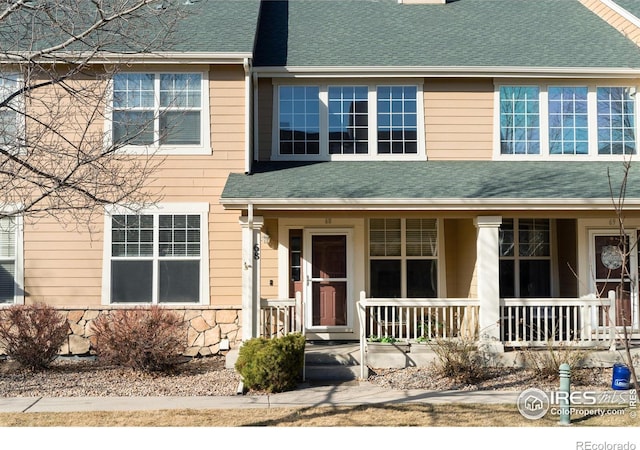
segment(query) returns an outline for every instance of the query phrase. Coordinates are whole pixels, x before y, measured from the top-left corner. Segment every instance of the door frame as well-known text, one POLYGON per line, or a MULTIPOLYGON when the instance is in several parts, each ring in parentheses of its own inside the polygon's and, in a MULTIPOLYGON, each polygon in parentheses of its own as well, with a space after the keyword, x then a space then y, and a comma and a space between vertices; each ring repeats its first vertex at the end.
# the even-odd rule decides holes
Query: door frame
MULTIPOLYGON (((638 316, 639 297, 638 274, 638 260, 637 239, 638 229, 634 227, 630 227, 624 230, 629 239, 629 249, 632 249, 629 253, 629 280, 631 296, 631 328, 636 329, 640 327, 638 316)), ((609 228, 604 227, 600 228, 588 228, 588 250, 589 286, 590 292, 597 295, 596 283, 597 282, 594 264, 596 255, 595 242, 595 237, 600 236, 611 236, 618 237, 621 231, 617 228, 609 228)), ((607 292, 601 294, 602 298, 607 298, 607 292)))
POLYGON ((303 252, 302 263, 303 299, 305 330, 312 333, 350 333, 354 331, 355 327, 355 300, 353 296, 354 268, 354 251, 353 236, 354 232, 352 228, 326 228, 328 227, 316 228, 303 228, 303 252), (346 305, 347 321, 346 326, 312 326, 313 313, 312 308, 312 284, 311 280, 312 254, 312 240, 313 236, 321 236, 340 235, 346 236, 346 269, 347 273, 346 282, 346 305))

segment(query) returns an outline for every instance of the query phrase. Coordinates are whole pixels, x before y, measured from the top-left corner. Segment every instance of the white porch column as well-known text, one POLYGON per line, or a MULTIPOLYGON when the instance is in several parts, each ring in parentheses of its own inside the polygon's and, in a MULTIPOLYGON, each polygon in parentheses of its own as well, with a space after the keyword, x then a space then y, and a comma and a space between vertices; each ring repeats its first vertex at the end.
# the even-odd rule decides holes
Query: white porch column
POLYGON ((254 217, 250 216, 242 216, 239 221, 242 228, 242 340, 245 341, 259 336, 260 288, 259 275, 260 277, 260 231, 264 223, 263 217, 254 217))
POLYGON ((502 216, 478 216, 474 222, 477 228, 477 288, 480 305, 479 313, 480 345, 486 350, 494 352, 504 352, 504 347, 500 340, 499 319, 500 315, 499 298, 499 230, 502 220, 502 216))

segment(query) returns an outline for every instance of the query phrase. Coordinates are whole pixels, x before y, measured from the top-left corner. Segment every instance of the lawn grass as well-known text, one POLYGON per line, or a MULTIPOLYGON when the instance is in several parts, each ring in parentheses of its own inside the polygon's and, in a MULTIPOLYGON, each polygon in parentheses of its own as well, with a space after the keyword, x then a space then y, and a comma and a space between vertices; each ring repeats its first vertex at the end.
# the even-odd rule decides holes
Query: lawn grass
MULTIPOLYGON (((192 410, 186 409, 151 411, 40 413, 0 413, 0 426, 5 427, 550 427, 559 426, 559 417, 548 414, 540 420, 525 419, 518 411, 516 405, 476 404, 442 404, 417 403, 413 404, 389 404, 333 407, 192 410)), ((639 421, 629 409, 618 415, 585 415, 572 417, 572 427, 637 427, 639 421)))

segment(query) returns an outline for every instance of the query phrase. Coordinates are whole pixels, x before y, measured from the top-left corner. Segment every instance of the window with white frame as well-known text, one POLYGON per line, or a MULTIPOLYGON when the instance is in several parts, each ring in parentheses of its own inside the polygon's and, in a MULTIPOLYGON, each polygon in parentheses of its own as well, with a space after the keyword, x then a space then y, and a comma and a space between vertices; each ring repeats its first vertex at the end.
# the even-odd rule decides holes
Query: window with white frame
POLYGON ((6 151, 15 151, 22 140, 22 128, 23 117, 20 113, 22 108, 20 97, 11 97, 16 91, 18 87, 18 75, 13 76, 9 74, 3 74, 0 77, 0 143, 6 151))
POLYGON ((500 259, 499 263, 500 271, 500 297, 504 298, 551 297, 551 221, 547 219, 504 219, 499 231, 500 259))
POLYGON ((5 217, 0 219, 0 304, 12 304, 17 303, 22 296, 21 289, 21 249, 18 219, 10 217, 5 217))
POLYGON ((438 228, 436 219, 410 218, 372 218, 369 222, 370 296, 376 298, 433 298, 438 296, 438 228))
POLYGON ((125 72, 114 75, 111 130, 112 141, 116 144, 144 148, 174 149, 185 152, 201 150, 206 152, 208 145, 208 127, 206 78, 203 73, 133 73, 125 72))
POLYGON ((416 158, 424 156, 423 129, 423 118, 420 113, 422 99, 418 85, 286 85, 276 85, 275 116, 279 118, 274 123, 274 157, 284 159, 339 159, 375 157, 380 158, 416 158))
POLYGON ((108 243, 108 274, 105 278, 108 288, 108 299, 110 303, 201 303, 206 295, 208 283, 207 206, 186 209, 161 207, 159 211, 136 214, 116 210, 106 218, 110 239, 108 243))
POLYGON ((504 86, 498 88, 499 142, 499 152, 501 156, 570 156, 599 157, 636 154, 636 110, 635 87, 625 86, 574 86, 554 85, 544 86, 504 86))

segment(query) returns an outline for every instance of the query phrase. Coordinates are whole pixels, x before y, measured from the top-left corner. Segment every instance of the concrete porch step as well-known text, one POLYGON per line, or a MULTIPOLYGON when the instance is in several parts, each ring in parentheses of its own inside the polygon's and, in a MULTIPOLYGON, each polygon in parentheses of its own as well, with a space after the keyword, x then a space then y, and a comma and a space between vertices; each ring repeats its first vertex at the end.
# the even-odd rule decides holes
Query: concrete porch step
POLYGON ((340 342, 328 341, 317 342, 309 341, 305 347, 305 379, 311 381, 343 381, 354 380, 360 377, 360 349, 358 343, 348 342, 340 342))
POLYGON ((360 365, 323 364, 319 365, 305 365, 305 381, 344 381, 355 380, 360 377, 360 365))

